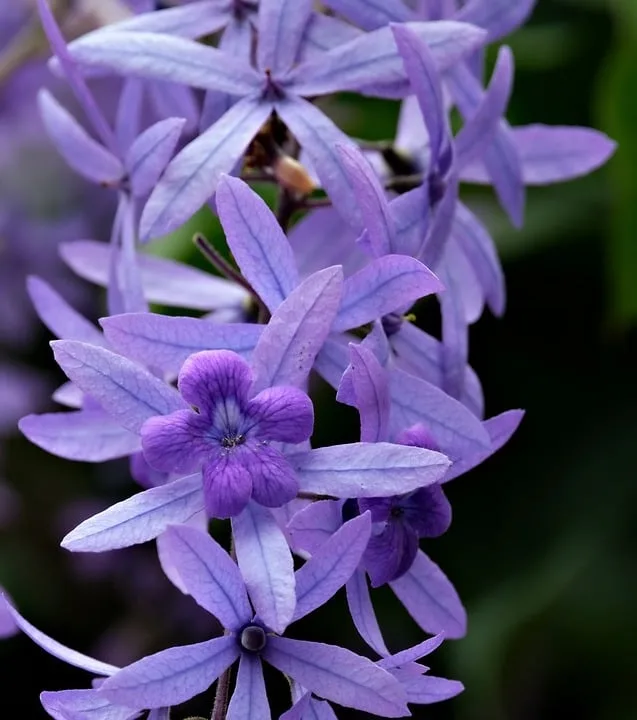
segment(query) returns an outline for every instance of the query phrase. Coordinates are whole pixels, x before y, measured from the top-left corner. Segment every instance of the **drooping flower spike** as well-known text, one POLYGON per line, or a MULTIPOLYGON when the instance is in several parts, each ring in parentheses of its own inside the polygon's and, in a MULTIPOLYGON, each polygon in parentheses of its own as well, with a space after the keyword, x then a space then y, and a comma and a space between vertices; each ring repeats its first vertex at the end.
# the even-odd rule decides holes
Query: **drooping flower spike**
POLYGON ((94 553, 156 540, 161 568, 172 583, 220 621, 225 635, 149 655, 121 669, 75 652, 41 633, 9 605, 0 606, 0 633, 22 630, 51 654, 92 673, 92 689, 45 691, 42 706, 55 719, 169 720, 178 705, 218 684, 214 720, 270 719, 262 662, 284 672, 292 689, 286 720, 335 719, 334 704, 385 717, 407 716, 410 705, 443 701, 462 691, 461 683, 432 676, 420 661, 447 638, 465 635, 467 614, 450 580, 419 546, 447 531, 452 515, 443 484, 480 464, 509 440, 523 416, 515 410, 484 420, 483 387, 469 364, 468 329, 487 305, 498 316, 506 304, 502 269, 487 229, 460 199, 462 182, 490 183, 514 224, 522 223, 525 186, 575 177, 605 162, 614 145, 595 131, 536 126, 514 129, 504 121, 514 70, 512 52, 503 46, 486 88, 481 81, 485 41, 499 40, 527 19, 535 0, 389 0, 380 4, 357 0, 203 0, 166 4, 130 0, 124 20, 67 43, 46 0, 37 2, 54 55, 51 69, 66 78, 88 120, 89 131, 52 95, 42 91, 39 104, 48 133, 67 164, 89 182, 114 190, 118 200, 110 246, 87 239, 63 244, 63 259, 79 276, 107 289, 108 314, 97 329, 45 283, 32 277, 28 288, 39 316, 55 336, 53 355, 70 380, 53 395, 67 411, 23 418, 20 429, 38 445, 69 459, 95 462, 129 456, 131 472, 144 489, 83 522, 61 541, 70 551, 94 553), (313 100, 340 91, 403 101, 395 143, 356 143, 313 100), (178 228, 206 203, 220 217, 230 257, 198 237, 196 244, 223 278, 150 254, 136 245, 178 228), (285 637, 290 624, 319 608, 343 587, 354 626, 379 660, 363 658, 343 648, 285 637), (360 441, 313 448, 315 371, 361 416, 360 441), (435 636, 406 649, 391 647, 372 601, 380 585, 388 585, 422 630, 435 636), (416 327, 418 304, 435 294, 442 309, 441 340, 416 327), (117 99, 93 95, 93 77, 116 74, 117 99), (254 180, 279 187, 274 210, 247 184, 254 180), (230 548, 224 551, 207 532, 229 518, 230 548), (149 302, 184 309, 184 318, 150 312, 149 302), (455 107, 463 119, 460 131, 453 135, 449 114, 455 107), (239 661, 234 687, 228 669, 239 661))

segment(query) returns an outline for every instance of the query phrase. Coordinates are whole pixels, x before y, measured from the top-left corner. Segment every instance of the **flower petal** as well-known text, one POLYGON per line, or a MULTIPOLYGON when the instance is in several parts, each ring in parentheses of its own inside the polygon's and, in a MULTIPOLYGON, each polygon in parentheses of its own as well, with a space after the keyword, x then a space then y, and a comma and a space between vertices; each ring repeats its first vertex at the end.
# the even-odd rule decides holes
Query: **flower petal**
MULTIPOLYGON (((418 377, 438 387, 442 385, 442 344, 436 339, 410 323, 403 323, 399 332, 394 335, 391 341, 396 366, 410 375, 418 377)), ((479 379, 471 367, 465 369, 464 393, 461 399, 463 405, 469 408, 474 415, 480 418, 484 410, 484 399, 479 379)), ((398 432, 406 426, 417 424, 418 419, 411 422, 406 422, 401 428, 395 427, 398 432)))
POLYGON ((115 703, 147 708, 154 708, 179 704, 205 691, 239 656, 239 648, 235 637, 228 635, 197 644, 175 647, 145 657, 119 671, 101 685, 98 692, 115 703))
POLYGON ((456 696, 464 690, 464 686, 460 682, 437 677, 429 675, 423 675, 404 680, 404 686, 407 693, 409 703, 422 704, 429 704, 444 701, 456 696))
POLYGON ((370 497, 402 494, 436 481, 442 477, 449 466, 449 460, 443 455, 433 451, 381 442, 346 444, 315 449, 308 452, 288 456, 288 460, 296 470, 302 491, 347 498, 370 497))
POLYGON ((551 126, 536 124, 513 129, 513 138, 521 158, 524 183, 531 185, 541 185, 568 180, 590 173, 606 163, 616 150, 617 145, 604 134, 588 128, 551 126))
POLYGON ((152 417, 143 424, 141 432, 144 457, 151 467, 166 473, 191 473, 200 468, 203 459, 210 450, 211 441, 207 434, 211 423, 191 410, 181 410, 169 415, 152 417))
POLYGON ((179 374, 178 388, 185 400, 198 408, 200 412, 208 417, 212 417, 219 403, 227 400, 236 403, 239 408, 243 409, 252 380, 252 375, 249 365, 238 354, 225 350, 212 350, 194 353, 184 363, 179 374))
POLYGON ((168 373, 178 373, 187 359, 193 354, 203 350, 228 350, 246 358, 250 356, 263 330, 262 325, 243 323, 215 323, 198 318, 165 316, 153 313, 132 313, 100 319, 107 339, 112 346, 128 357, 144 364, 168 373))
POLYGON ((338 45, 349 41, 362 34, 360 30, 346 22, 336 17, 315 12, 306 26, 304 35, 301 45, 298 62, 302 62, 309 59, 314 58, 338 45))
POLYGON ((272 636, 262 654, 265 660, 319 696, 347 707, 351 707, 386 717, 400 717, 408 714, 405 691, 393 676, 367 659, 357 655, 346 649, 320 643, 302 641, 272 636))
POLYGON ((314 415, 312 402, 306 393, 296 388, 280 386, 263 390, 249 402, 246 413, 249 418, 257 424, 257 432, 260 438, 296 444, 308 439, 312 434, 314 415))
POLYGON ((300 619, 325 603, 349 580, 361 561, 371 533, 370 513, 365 513, 347 522, 322 545, 296 573, 297 603, 293 621, 300 619))
POLYGON ((465 124, 455 138, 456 163, 458 168, 462 168, 482 151, 487 143, 492 139, 498 130, 500 118, 505 115, 512 89, 514 70, 514 63, 512 51, 506 46, 500 46, 496 63, 489 86, 474 114, 466 120, 465 124))
POLYGON ((350 375, 353 386, 357 408, 360 416, 361 432, 360 437, 362 442, 376 442, 388 440, 389 434, 390 397, 388 374, 376 358, 372 351, 362 345, 350 345, 350 354, 351 360, 350 375))
POLYGON ((164 547, 169 557, 177 568, 181 579, 188 593, 205 609, 217 618, 226 629, 237 630, 251 620, 252 612, 241 574, 236 564, 224 550, 206 533, 194 527, 181 525, 170 527, 162 536, 166 541, 164 547))
POLYGON ((141 197, 149 193, 157 182, 174 152, 185 124, 185 118, 168 118, 153 125, 136 138, 130 147, 126 155, 125 162, 133 193, 136 197, 141 197))
POLYGON ((272 313, 279 306, 298 284, 298 274, 291 246, 275 217, 262 199, 242 180, 224 175, 219 183, 215 200, 218 214, 227 238, 228 245, 242 274, 272 313))
POLYGON ((412 14, 404 3, 384 0, 377 1, 371 0, 326 0, 324 4, 344 17, 354 24, 366 30, 372 30, 387 25, 392 22, 407 22, 412 18, 412 14))
MULTIPOLYGON (((151 11, 140 14, 106 27, 95 32, 108 32, 139 31, 155 33, 163 33, 169 35, 194 39, 214 33, 222 28, 228 20, 228 13, 226 9, 219 6, 218 0, 200 0, 181 7, 172 7, 160 10, 161 12, 151 11)), ((75 47, 75 43, 80 44, 88 34, 71 44, 71 48, 75 47)))
POLYGON ((312 13, 312 0, 261 0, 259 4, 258 30, 259 34, 259 40, 257 48, 257 66, 262 70, 269 69, 275 77, 283 75, 293 66, 296 61, 305 28, 308 23, 312 13))
POLYGON ((227 711, 226 720, 271 720, 271 714, 266 692, 261 661, 259 657, 243 652, 240 657, 239 668, 235 687, 227 711))
POLYGON ((98 552, 126 547, 154 539, 170 525, 184 522, 203 509, 204 505, 200 473, 191 475, 139 493, 86 520, 69 533, 62 541, 61 546, 71 551, 98 552))
POLYGON ((253 605, 257 614, 267 626, 278 633, 282 633, 290 622, 293 616, 296 602, 294 573, 292 557, 286 539, 270 511, 252 501, 243 512, 232 520, 232 528, 239 568, 244 579, 253 605))
POLYGON ((301 386, 305 383, 316 357, 329 333, 341 299, 343 276, 341 267, 331 267, 313 274, 303 281, 276 310, 262 334, 252 355, 251 362, 255 377, 251 393, 256 393, 266 388, 281 385, 301 386))
POLYGON ((414 531, 402 522, 390 520, 380 533, 372 536, 370 540, 364 557, 365 567, 370 578, 372 587, 376 588, 400 577, 411 567, 418 550, 418 537, 414 531))
POLYGON ((185 223, 215 192, 222 174, 231 172, 251 141, 270 114, 271 106, 268 102, 262 101, 259 96, 247 96, 238 102, 213 125, 191 142, 171 161, 144 208, 140 222, 140 234, 143 241, 167 234, 185 223))
POLYGON ((40 89, 38 96, 39 108, 48 134, 52 140, 56 148, 70 167, 85 178, 97 183, 114 184, 118 183, 124 175, 124 169, 119 159, 92 138, 88 134, 66 109, 45 89, 40 89))
POLYGON ((375 256, 379 257, 391 253, 394 248, 394 237, 396 233, 396 225, 389 211, 389 204, 384 190, 378 177, 369 162, 360 150, 355 145, 337 145, 339 159, 352 186, 356 201, 360 209, 363 225, 367 231, 370 244, 375 256))
POLYGON ((460 247, 467 258, 479 282, 491 310, 497 316, 501 316, 504 312, 506 297, 504 274, 494 243, 486 228, 472 212, 463 203, 457 203, 452 228, 452 237, 460 247))
POLYGON ((382 635, 371 599, 365 571, 359 567, 348 582, 346 588, 348 608, 353 621, 359 633, 365 642, 376 652, 382 656, 388 656, 389 652, 382 635))
POLYGON ((484 28, 488 31, 488 42, 492 43, 510 33, 519 27, 525 22, 535 6, 537 0, 469 0, 456 15, 456 19, 471 23, 484 28))
POLYGON ((97 401, 110 416, 128 430, 139 433, 144 422, 152 416, 169 414, 184 407, 185 403, 173 388, 140 366, 123 357, 101 348, 79 342, 60 340, 51 343, 56 360, 70 379, 87 394, 97 401))
POLYGON ((467 472, 477 466, 506 444, 517 429, 524 416, 524 410, 510 410, 487 420, 483 424, 490 437, 491 443, 490 447, 481 452, 455 462, 441 482, 447 482, 467 472))
POLYGON ((41 692, 40 700, 46 712, 56 720, 77 720, 81 718, 85 720, 130 720, 138 716, 140 711, 113 704, 94 689, 82 689, 80 690, 66 690, 55 692, 41 692))
POLYGON ((260 77, 248 64, 217 49, 188 39, 160 33, 137 31, 123 32, 111 28, 108 32, 95 32, 72 44, 69 49, 74 59, 83 66, 105 69, 126 76, 136 76, 179 83, 202 89, 216 90, 243 95, 253 92, 260 84, 260 77))
POLYGON ((98 328, 81 315, 73 308, 45 281, 35 276, 28 276, 27 281, 27 289, 32 302, 40 319, 57 338, 69 340, 76 340, 100 346, 105 346, 105 340, 98 328))
MULTIPOLYGON (((296 67, 291 75, 294 91, 300 95, 308 96, 321 95, 342 91, 354 91, 381 97, 400 98, 409 94, 409 89, 400 55, 389 27, 383 27, 358 37, 296 67)), ((436 22, 411 22, 406 25, 427 44, 439 70, 445 70, 455 63, 466 53, 477 48, 484 42, 485 32, 471 25, 449 21, 436 22)))
POLYGON ((422 642, 417 645, 382 659, 377 663, 385 669, 396 668, 415 662, 428 655, 439 647, 442 643, 446 634, 442 632, 422 642))
POLYGON ((287 525, 286 529, 290 539, 290 544, 295 552, 304 551, 313 554, 342 526, 342 514, 339 502, 328 500, 322 500, 311 503, 295 513, 287 525))
POLYGON ((19 427, 22 433, 35 444, 51 453, 70 460, 89 462, 101 462, 133 454, 139 450, 140 446, 139 436, 126 430, 101 410, 80 410, 76 412, 58 413, 26 416, 19 421, 19 427))
POLYGON ((289 232, 288 239, 293 248, 300 275, 304 277, 331 265, 342 265, 345 276, 350 275, 368 262, 368 258, 356 245, 357 234, 333 207, 315 209, 306 214, 289 232))
MULTIPOLYGON (((519 227, 523 221, 525 195, 521 159, 510 126, 502 119, 492 140, 483 150, 481 161, 484 163, 499 200, 515 226, 519 227)), ((458 64, 448 74, 446 78, 447 85, 465 121, 467 121, 475 114, 483 99, 484 93, 480 83, 468 67, 458 64)))
POLYGON ((4 602, 17 626, 37 644, 49 654, 69 664, 96 675, 109 676, 117 672, 119 668, 84 655, 59 643, 42 632, 30 623, 2 596, 0 602, 4 602))
POLYGON ((427 131, 429 144, 429 171, 436 170, 443 146, 448 146, 450 132, 443 97, 441 79, 433 56, 425 42, 420 38, 406 25, 397 25, 391 27, 411 88, 416 96, 427 131))
POLYGON ((430 429, 442 452, 446 454, 453 460, 457 460, 490 447, 490 440, 480 421, 470 410, 435 386, 423 380, 413 377, 395 368, 390 371, 390 389, 392 401, 390 424, 391 431, 396 433, 407 427, 421 423, 430 429))
POLYGON ((403 576, 389 583, 392 589, 413 618, 424 631, 432 633, 444 632, 449 639, 463 637, 466 632, 466 612, 453 586, 437 565, 430 560, 422 551, 418 551, 413 565, 403 576))
POLYGON ((237 452, 219 452, 205 464, 203 470, 203 487, 206 511, 210 518, 227 518, 239 515, 246 507, 253 493, 253 478, 252 473, 245 461, 243 452, 240 456, 237 452))
POLYGON ((418 299, 443 290, 443 284, 425 265, 413 258, 400 255, 386 255, 371 262, 365 267, 345 280, 342 302, 333 325, 333 330, 342 331, 358 327, 404 307, 409 307, 418 299))
POLYGON ((37 0, 37 6, 43 29, 47 37, 54 55, 70 88, 99 136, 105 147, 114 152, 118 149, 116 138, 109 124, 88 87, 81 72, 71 56, 64 37, 47 0, 37 0))
MULTIPOLYGON (((165 258, 139 253, 137 257, 137 264, 140 270, 145 297, 150 302, 177 307, 206 311, 224 308, 241 306, 248 298, 247 292, 236 284, 193 267, 165 258)), ((60 253, 64 261, 79 277, 106 288, 108 282, 108 261, 111 249, 107 244, 90 240, 80 240, 61 244, 60 253)))

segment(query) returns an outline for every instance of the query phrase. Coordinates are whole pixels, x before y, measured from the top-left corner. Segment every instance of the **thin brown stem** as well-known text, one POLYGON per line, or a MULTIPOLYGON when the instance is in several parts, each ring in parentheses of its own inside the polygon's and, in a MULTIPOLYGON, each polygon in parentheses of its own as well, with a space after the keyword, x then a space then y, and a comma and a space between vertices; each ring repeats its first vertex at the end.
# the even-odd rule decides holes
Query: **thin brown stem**
POLYGON ((196 233, 193 237, 193 242, 200 251, 219 273, 226 278, 235 282, 245 289, 254 299, 259 309, 259 318, 264 313, 269 318, 269 314, 267 308, 257 293, 239 271, 232 266, 201 233, 196 233))
POLYGON ((225 720, 227 714, 231 675, 231 666, 223 672, 218 681, 211 720, 225 720))

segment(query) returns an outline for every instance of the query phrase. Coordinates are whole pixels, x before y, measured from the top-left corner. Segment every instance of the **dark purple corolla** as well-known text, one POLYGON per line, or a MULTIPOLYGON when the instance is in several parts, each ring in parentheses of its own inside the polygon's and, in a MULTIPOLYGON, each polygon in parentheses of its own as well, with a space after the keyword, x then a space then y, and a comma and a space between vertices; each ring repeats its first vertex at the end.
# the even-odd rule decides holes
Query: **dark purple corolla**
MULTIPOLYGON (((401 577, 410 569, 416 557, 420 539, 438 537, 447 530, 451 522, 451 506, 439 484, 434 484, 405 495, 386 498, 361 499, 358 504, 361 512, 370 511, 373 523, 378 523, 378 530, 373 533, 364 556, 365 567, 374 588, 401 577)), ((400 434, 396 439, 397 443, 436 450, 436 446, 430 435, 423 426, 415 426, 400 434)))
POLYGON ((234 353, 227 351, 209 351, 194 354, 184 364, 179 375, 178 388, 183 398, 196 409, 180 410, 166 416, 149 419, 141 429, 142 445, 146 460, 156 469, 170 473, 190 473, 202 468, 206 508, 210 517, 229 517, 239 514, 251 498, 268 507, 279 507, 294 498, 298 491, 298 483, 293 469, 282 453, 269 443, 275 441, 297 444, 309 439, 313 428, 313 409, 311 401, 305 393, 295 387, 272 387, 252 396, 253 375, 248 363, 234 353))

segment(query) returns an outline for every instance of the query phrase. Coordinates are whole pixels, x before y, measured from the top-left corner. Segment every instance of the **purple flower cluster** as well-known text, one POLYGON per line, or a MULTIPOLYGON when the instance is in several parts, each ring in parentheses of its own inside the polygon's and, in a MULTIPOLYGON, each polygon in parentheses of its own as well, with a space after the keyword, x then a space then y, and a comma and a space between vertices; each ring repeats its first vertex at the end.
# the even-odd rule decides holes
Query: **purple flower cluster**
POLYGON ((126 720, 146 710, 156 720, 218 681, 214 719, 271 718, 261 662, 281 670, 290 681, 291 697, 285 720, 336 717, 329 702, 388 718, 410 715, 409 706, 448 699, 462 690, 461 683, 431 676, 419 660, 447 639, 466 633, 466 613, 450 580, 419 546, 420 538, 436 538, 448 529, 453 515, 442 485, 483 462, 509 440, 524 415, 516 409, 485 420, 481 383, 468 363, 468 330, 487 307, 501 315, 505 304, 503 272, 485 225, 459 200, 462 182, 490 183, 514 224, 522 223, 525 185, 565 181, 604 164, 615 145, 599 132, 582 128, 510 127, 504 118, 515 72, 512 52, 502 45, 488 85, 482 86, 482 49, 519 26, 531 12, 534 0, 383 0, 327 0, 320 5, 308 0, 203 0, 164 9, 137 2, 138 14, 66 43, 46 0, 38 0, 42 23, 53 50, 52 71, 64 76, 84 111, 90 132, 47 91, 39 96, 44 125, 63 158, 78 174, 118 196, 110 244, 86 240, 64 243, 61 256, 78 275, 108 289, 108 314, 97 329, 42 280, 31 278, 28 291, 41 319, 58 339, 52 343, 55 359, 70 380, 54 396, 66 411, 22 418, 20 429, 31 441, 62 458, 93 462, 129 457, 132 475, 144 489, 78 525, 61 542, 70 552, 103 552, 155 540, 162 567, 171 582, 222 623, 224 636, 161 651, 120 669, 80 654, 43 635, 6 602, 6 627, 15 624, 46 650, 97 677, 91 689, 45 692, 41 702, 52 718, 126 720), (342 90, 403 102, 396 141, 369 145, 348 137, 313 101, 342 90), (142 244, 177 229, 207 202, 223 225, 231 261, 198 235, 196 244, 224 278, 142 252, 142 244), (353 622, 374 659, 335 646, 286 638, 287 626, 321 606, 343 587, 353 622), (360 417, 360 442, 313 448, 315 373, 335 388, 337 401, 355 407, 360 417), (424 632, 434 636, 406 650, 389 649, 374 609, 371 588, 388 585, 424 632), (423 297, 437 297, 443 321, 440 340, 413 323, 423 297), (97 103, 86 78, 118 76, 119 94, 110 117, 97 103), (207 533, 209 519, 230 519, 232 545, 226 551, 207 533), (276 185, 279 197, 273 211, 249 184, 255 181, 276 185), (185 317, 148 312, 150 302, 198 312, 185 317), (448 115, 456 107, 464 122, 454 135, 448 115), (230 668, 239 662, 232 692, 230 668))

